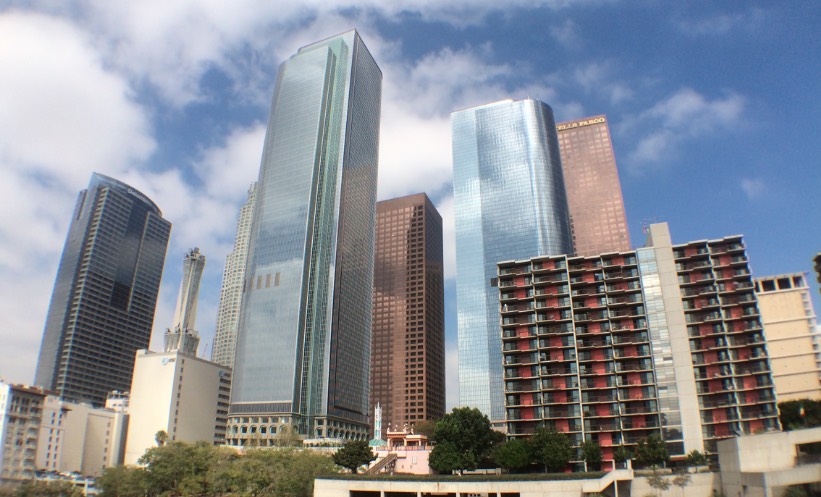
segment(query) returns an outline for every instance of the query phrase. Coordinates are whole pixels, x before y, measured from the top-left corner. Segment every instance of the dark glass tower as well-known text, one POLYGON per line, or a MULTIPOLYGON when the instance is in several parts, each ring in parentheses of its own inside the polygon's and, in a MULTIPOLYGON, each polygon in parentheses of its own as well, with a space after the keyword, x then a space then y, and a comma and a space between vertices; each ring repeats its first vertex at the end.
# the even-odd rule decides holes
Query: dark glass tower
POLYGON ((280 66, 263 151, 251 231, 233 377, 228 444, 271 444, 279 432, 295 432, 304 437, 368 438, 370 336, 378 143, 381 96, 381 72, 355 30, 305 47, 280 66))
POLYGON ((438 420, 445 415, 445 371, 443 245, 442 218, 425 193, 397 198, 377 203, 377 219, 374 287, 371 406, 381 405, 384 421, 394 426, 412 425, 422 420, 438 420))
POLYGON ((162 215, 159 209, 148 197, 119 181, 96 173, 92 175, 88 189, 81 192, 77 201, 59 267, 47 319, 34 383, 59 393, 64 399, 102 405, 111 390, 127 391, 130 387, 136 350, 148 348, 171 225, 162 215))

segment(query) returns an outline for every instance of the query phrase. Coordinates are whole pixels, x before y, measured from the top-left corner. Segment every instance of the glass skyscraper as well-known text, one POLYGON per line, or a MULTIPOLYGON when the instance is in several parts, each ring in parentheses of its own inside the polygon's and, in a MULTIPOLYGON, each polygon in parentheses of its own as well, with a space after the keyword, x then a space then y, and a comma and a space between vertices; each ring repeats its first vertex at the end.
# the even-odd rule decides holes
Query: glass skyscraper
POLYGON ((371 316, 374 262, 374 229, 381 92, 381 72, 355 30, 305 47, 280 66, 263 151, 249 247, 235 361, 227 442, 236 445, 272 444, 279 433, 296 432, 303 436, 367 439, 371 316))
POLYGON ((36 370, 35 383, 57 393, 67 400, 88 402, 99 406, 104 405, 108 393, 113 390, 127 391, 130 387, 136 350, 148 348, 171 225, 162 215, 158 207, 146 196, 120 181, 96 173, 92 175, 88 189, 81 192, 77 201, 58 270, 36 370))
POLYGON ((504 400, 502 376, 502 348, 496 265, 499 261, 551 254, 567 254, 572 252, 572 237, 555 123, 551 107, 541 102, 528 99, 520 101, 507 100, 456 112, 452 115, 457 264, 457 291, 460 404, 479 408, 494 421, 504 421, 504 400))

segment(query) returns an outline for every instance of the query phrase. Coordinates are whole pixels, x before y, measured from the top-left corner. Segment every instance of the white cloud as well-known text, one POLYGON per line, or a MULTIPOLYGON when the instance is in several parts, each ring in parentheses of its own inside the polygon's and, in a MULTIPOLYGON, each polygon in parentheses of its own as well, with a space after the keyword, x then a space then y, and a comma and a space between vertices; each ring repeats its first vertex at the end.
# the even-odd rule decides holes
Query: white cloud
POLYGON ((749 200, 756 200, 766 193, 767 189, 767 184, 763 179, 757 178, 743 178, 740 183, 740 187, 748 199, 749 200))
POLYGON ((660 161, 675 154, 681 143, 701 137, 718 130, 726 130, 739 123, 742 119, 746 100, 736 93, 729 93, 724 96, 711 100, 691 88, 682 88, 667 98, 635 116, 629 117, 619 126, 620 134, 632 134, 637 136, 635 149, 628 155, 628 166, 633 172, 660 167, 660 161))
POLYGON ((558 25, 552 25, 549 29, 551 36, 564 46, 570 48, 579 48, 581 43, 581 39, 578 25, 570 19, 565 19, 565 21, 558 25))
POLYGON ((612 104, 619 104, 633 97, 633 91, 629 85, 619 80, 615 68, 619 65, 612 61, 590 63, 578 67, 572 71, 573 80, 588 94, 598 95, 605 94, 612 104))
POLYGON ((139 106, 133 102, 132 93, 126 81, 106 68, 89 39, 81 32, 66 22, 40 15, 17 12, 8 12, 0 16, 0 31, 7 40, 14 39, 15 43, 0 43, 0 106, 3 110, 0 114, 0 161, 17 173, 31 176, 42 175, 59 182, 64 187, 86 181, 91 171, 97 169, 114 173, 124 170, 133 162, 147 158, 155 148, 147 117, 139 106))
POLYGON ((766 21, 768 16, 765 11, 757 7, 754 7, 746 12, 718 15, 691 21, 687 20, 678 21, 677 26, 680 31, 687 35, 694 36, 704 36, 725 35, 734 30, 740 29, 752 32, 761 27, 766 21))

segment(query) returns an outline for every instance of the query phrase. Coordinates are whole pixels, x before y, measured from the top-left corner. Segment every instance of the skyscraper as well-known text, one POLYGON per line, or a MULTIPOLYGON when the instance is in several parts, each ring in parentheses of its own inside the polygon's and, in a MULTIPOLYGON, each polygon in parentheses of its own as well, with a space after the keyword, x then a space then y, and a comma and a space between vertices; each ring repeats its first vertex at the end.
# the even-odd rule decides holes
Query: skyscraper
POLYGON ((372 409, 381 404, 384 420, 395 427, 414 424, 419 421, 440 419, 445 413, 445 370, 443 248, 442 218, 425 193, 377 202, 376 248, 374 281, 371 374, 372 379, 371 400, 372 409))
POLYGON ((558 123, 557 128, 561 160, 573 234, 574 251, 576 255, 596 255, 604 253, 630 250, 630 241, 618 172, 606 117, 599 115, 573 121, 558 123))
POLYGON ((251 229, 251 224, 256 198, 256 183, 252 183, 248 191, 248 197, 240 212, 233 251, 227 255, 225 265, 218 309, 218 315, 212 352, 212 361, 233 369, 237 333, 247 258, 251 229))
POLYGON ((304 436, 368 439, 369 373, 375 213, 379 122, 381 101, 381 72, 356 31, 352 31, 305 47, 280 66, 264 147, 251 233, 235 361, 228 438, 229 444, 267 443, 280 431, 295 431, 304 436))
POLYGON ((496 263, 504 259, 532 257, 538 254, 566 254, 572 252, 571 230, 552 108, 542 102, 528 99, 520 101, 507 100, 456 112, 452 115, 457 264, 457 287, 460 405, 478 407, 494 421, 504 421, 501 342, 500 338, 496 263))
POLYGON ((58 393, 67 400, 90 402, 98 406, 104 405, 108 392, 114 390, 127 391, 130 386, 135 351, 148 347, 171 225, 162 215, 158 207, 146 196, 120 181, 96 173, 92 175, 88 189, 81 192, 77 201, 58 270, 37 366, 35 383, 58 393))

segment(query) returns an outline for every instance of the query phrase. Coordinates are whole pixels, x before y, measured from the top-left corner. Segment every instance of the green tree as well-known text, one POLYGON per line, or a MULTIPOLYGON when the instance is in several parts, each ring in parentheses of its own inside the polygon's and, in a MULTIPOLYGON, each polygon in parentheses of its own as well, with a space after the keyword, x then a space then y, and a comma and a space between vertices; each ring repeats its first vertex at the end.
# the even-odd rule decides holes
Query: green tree
POLYGON ((664 464, 669 461, 669 454, 663 440, 658 434, 653 434, 638 441, 634 454, 635 460, 645 466, 650 466, 655 472, 658 466, 664 464))
POLYGON ((530 455, 528 449, 527 443, 523 440, 519 438, 515 438, 498 446, 494 452, 494 460, 497 465, 508 470, 517 471, 522 469, 528 466, 530 462, 530 455))
POLYGON ((359 467, 376 459, 376 455, 374 454, 366 441, 357 441, 348 442, 332 456, 335 464, 350 469, 353 474, 356 474, 359 467))
POLYGON ((150 448, 139 460, 140 464, 145 466, 146 488, 149 494, 196 495, 207 493, 209 489, 207 475, 216 453, 217 449, 206 442, 198 442, 194 444, 173 441, 163 446, 150 448))
POLYGON ((582 456, 587 466, 587 471, 595 470, 599 470, 601 466, 601 462, 603 457, 601 448, 599 444, 591 440, 588 440, 583 443, 581 447, 582 456))
POLYGON ((699 466, 704 466, 708 464, 708 460, 706 455, 702 453, 697 450, 693 450, 686 456, 685 463, 688 467, 695 468, 699 466))
POLYGON ((545 472, 556 472, 565 468, 573 456, 572 442, 569 436, 565 433, 543 428, 538 428, 530 440, 531 454, 534 461, 545 466, 545 472))
POLYGON ((113 467, 105 468, 102 475, 96 479, 96 486, 100 492, 100 497, 141 497, 146 495, 146 491, 147 483, 144 470, 142 468, 119 466, 113 467))
POLYGON ((614 461, 619 464, 624 464, 628 460, 632 459, 632 453, 628 448, 623 445, 619 445, 619 446, 615 448, 613 453, 614 461))
POLYGON ((821 401, 808 399, 800 399, 782 402, 778 404, 779 416, 781 422, 782 428, 786 431, 801 429, 809 427, 821 426, 821 401), (803 415, 801 414, 803 408, 803 415))
POLYGON ((462 471, 465 469, 476 469, 467 467, 463 464, 462 456, 454 445, 446 441, 443 441, 435 445, 429 456, 429 466, 438 472, 443 474, 447 474, 456 471, 462 471))
POLYGON ((42 481, 26 481, 18 487, 10 492, 8 495, 16 497, 83 497, 83 491, 78 487, 67 481, 54 481, 50 482, 42 481))
POLYGON ((423 420, 415 424, 413 428, 414 433, 426 435, 431 440, 434 434, 437 421, 435 420, 423 420))
POLYGON ((437 422, 434 432, 433 440, 436 444, 430 456, 441 464, 442 469, 453 466, 450 470, 442 470, 433 466, 437 471, 444 472, 455 470, 475 469, 479 462, 485 460, 491 453, 494 443, 499 442, 499 435, 491 429, 490 423, 487 417, 475 408, 463 407, 465 408, 455 408, 441 420, 437 422))
POLYGON ((168 439, 169 438, 167 432, 163 430, 159 430, 155 435, 155 440, 157 444, 158 448, 164 446, 168 439))

